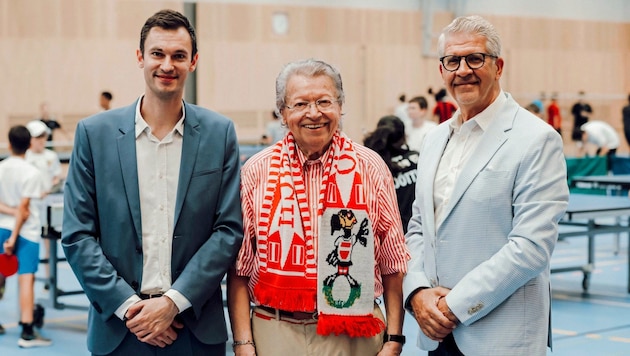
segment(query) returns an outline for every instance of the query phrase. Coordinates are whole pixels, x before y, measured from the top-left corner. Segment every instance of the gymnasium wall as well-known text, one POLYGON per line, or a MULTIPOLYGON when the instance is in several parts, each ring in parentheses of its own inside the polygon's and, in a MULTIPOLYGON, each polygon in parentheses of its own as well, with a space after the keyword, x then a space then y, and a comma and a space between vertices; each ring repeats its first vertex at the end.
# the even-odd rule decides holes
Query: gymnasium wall
MULTIPOLYGON (((274 80, 282 65, 297 58, 318 57, 340 68, 346 93, 343 124, 345 132, 359 141, 365 132, 372 130, 380 117, 392 112, 400 94, 427 96, 434 105, 426 89, 442 87, 434 45, 440 31, 455 15, 471 10, 462 4, 453 11, 439 1, 432 7, 414 6, 415 2, 403 1, 408 6, 385 8, 375 6, 357 7, 356 2, 340 1, 335 7, 326 2, 277 1, 273 3, 260 1, 241 2, 203 1, 196 5, 196 22, 200 59, 197 74, 197 103, 230 116, 236 123, 240 140, 245 143, 257 142, 275 104, 274 80), (288 33, 279 35, 272 27, 273 16, 282 12, 288 20, 288 33)), ((57 140, 71 142, 77 120, 98 111, 99 91, 108 90, 114 94, 114 107, 128 105, 144 91, 144 80, 135 58, 140 29, 147 17, 162 8, 184 9, 183 1, 111 0, 0 0, 0 62, 5 81, 0 93, 0 142, 5 144, 8 127, 37 117, 40 103, 46 100, 66 131, 55 135, 57 140)), ((525 106, 542 93, 558 93, 567 140, 572 122, 570 108, 580 90, 586 91, 586 98, 594 108, 593 118, 606 120, 621 131, 621 109, 630 91, 630 20, 622 21, 552 18, 506 13, 484 14, 482 9, 473 9, 494 23, 502 37, 505 68, 501 86, 525 106)), ((628 153, 625 144, 619 151, 628 153)))

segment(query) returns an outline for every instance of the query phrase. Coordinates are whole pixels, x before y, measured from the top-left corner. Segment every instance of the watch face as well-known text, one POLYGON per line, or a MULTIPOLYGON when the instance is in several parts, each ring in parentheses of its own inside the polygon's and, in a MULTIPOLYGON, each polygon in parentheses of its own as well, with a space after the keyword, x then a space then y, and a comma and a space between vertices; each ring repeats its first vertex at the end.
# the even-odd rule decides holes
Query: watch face
POLYGON ((277 12, 273 14, 272 19, 272 27, 275 34, 282 35, 287 34, 289 29, 289 21, 287 13, 283 12, 277 12))

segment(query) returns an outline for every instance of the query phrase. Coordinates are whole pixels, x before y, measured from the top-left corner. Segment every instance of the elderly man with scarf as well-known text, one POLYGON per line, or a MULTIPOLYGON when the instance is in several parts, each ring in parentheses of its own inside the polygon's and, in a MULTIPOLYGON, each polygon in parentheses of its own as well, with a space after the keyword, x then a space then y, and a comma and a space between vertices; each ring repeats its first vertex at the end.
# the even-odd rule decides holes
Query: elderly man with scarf
POLYGON ((403 335, 402 282, 409 257, 405 244, 392 175, 378 154, 350 140, 339 128, 344 95, 340 73, 326 62, 310 59, 290 63, 283 68, 276 81, 276 101, 277 111, 288 132, 282 140, 249 159, 243 167, 241 191, 245 237, 235 267, 228 276, 228 302, 236 355, 305 355, 310 354, 377 355, 396 355, 400 353, 405 339, 403 335), (387 320, 374 300, 382 296, 387 320), (250 301, 256 305, 250 314, 250 301))

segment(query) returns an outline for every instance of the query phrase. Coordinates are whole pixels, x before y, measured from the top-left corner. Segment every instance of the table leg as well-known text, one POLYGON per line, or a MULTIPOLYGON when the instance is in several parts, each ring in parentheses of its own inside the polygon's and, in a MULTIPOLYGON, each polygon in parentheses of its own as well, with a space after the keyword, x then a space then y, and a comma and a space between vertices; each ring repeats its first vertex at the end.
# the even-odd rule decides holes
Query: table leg
MULTIPOLYGON (((582 284, 584 292, 587 292, 590 284, 590 275, 594 268, 594 254, 595 256, 594 247, 594 234, 588 233, 588 259, 587 264, 584 270, 584 276, 582 284)), ((595 219, 589 219, 588 224, 588 231, 593 231, 595 228, 595 219)))

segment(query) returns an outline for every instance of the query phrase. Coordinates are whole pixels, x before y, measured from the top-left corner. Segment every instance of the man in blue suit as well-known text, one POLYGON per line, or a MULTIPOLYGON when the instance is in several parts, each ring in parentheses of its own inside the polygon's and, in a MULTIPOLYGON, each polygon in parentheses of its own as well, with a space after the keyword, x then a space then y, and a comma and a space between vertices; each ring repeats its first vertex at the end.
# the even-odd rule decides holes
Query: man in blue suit
POLYGON ((224 355, 227 336, 223 307, 221 282, 227 269, 234 261, 242 240, 242 222, 239 194, 239 151, 233 123, 223 116, 183 101, 184 84, 188 74, 194 71, 198 61, 195 32, 186 17, 176 11, 162 10, 147 20, 141 32, 140 47, 137 53, 138 66, 143 69, 146 85, 144 94, 131 106, 103 112, 83 120, 78 125, 65 189, 62 243, 67 259, 90 301, 87 344, 90 351, 98 355, 224 355))
POLYGON ((558 235, 558 221, 564 214, 569 201, 562 139, 553 128, 517 104, 510 95, 502 91, 499 81, 504 67, 499 36, 491 24, 479 16, 459 17, 445 28, 438 41, 441 74, 448 91, 457 102, 459 109, 452 118, 439 126, 426 136, 420 155, 415 200, 406 238, 412 257, 403 287, 406 308, 413 314, 421 329, 417 344, 431 355, 545 355, 550 335, 550 260, 558 235))

